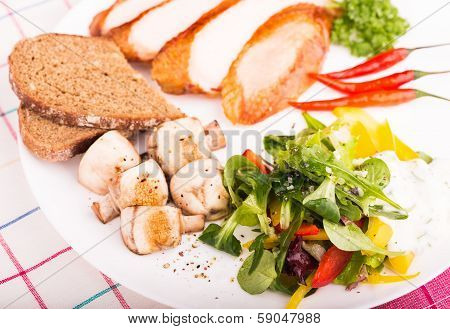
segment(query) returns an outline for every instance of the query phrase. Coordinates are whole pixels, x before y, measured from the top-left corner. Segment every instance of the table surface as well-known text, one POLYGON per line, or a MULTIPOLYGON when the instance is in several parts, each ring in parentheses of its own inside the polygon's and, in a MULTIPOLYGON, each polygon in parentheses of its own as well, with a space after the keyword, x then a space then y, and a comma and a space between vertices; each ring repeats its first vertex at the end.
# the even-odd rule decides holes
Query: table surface
MULTIPOLYGON (((164 308, 165 306, 139 295, 116 282, 90 265, 82 258, 64 241, 47 220, 30 191, 23 173, 17 149, 18 128, 16 111, 18 104, 18 99, 11 90, 8 79, 7 57, 15 43, 23 38, 51 31, 56 24, 79 0, 0 0, 0 246, 0 307, 5 308, 164 308)), ((450 308, 450 268, 433 281, 400 298, 378 307, 380 308, 450 308)))

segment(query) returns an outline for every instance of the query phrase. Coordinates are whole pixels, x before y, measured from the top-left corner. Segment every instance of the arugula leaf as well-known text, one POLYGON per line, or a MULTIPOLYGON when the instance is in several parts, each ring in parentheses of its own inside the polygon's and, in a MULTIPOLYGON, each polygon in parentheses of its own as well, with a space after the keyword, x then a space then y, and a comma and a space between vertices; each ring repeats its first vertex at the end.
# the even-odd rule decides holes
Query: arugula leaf
POLYGON ((303 147, 300 148, 300 160, 298 156, 293 157, 294 159, 292 163, 293 167, 303 172, 305 171, 305 167, 310 171, 321 176, 327 177, 333 175, 340 179, 344 180, 347 185, 359 188, 363 191, 365 197, 368 196, 372 196, 377 199, 384 201, 397 209, 402 209, 400 205, 399 205, 389 198, 381 191, 379 187, 365 179, 356 175, 333 159, 332 155, 321 147, 316 145, 307 148, 303 147))
POLYGON ((361 219, 362 215, 361 209, 357 206, 350 202, 346 202, 345 204, 338 201, 337 204, 339 208, 340 214, 342 216, 346 216, 349 220, 354 221, 361 219))
POLYGON ((365 250, 389 256, 393 257, 398 256, 403 254, 403 252, 394 252, 388 251, 375 245, 370 238, 366 236, 358 226, 353 223, 351 223, 345 226, 340 224, 334 223, 328 220, 323 220, 323 225, 326 232, 332 243, 338 248, 345 251, 356 251, 365 250))
POLYGON ((313 117, 307 112, 302 112, 303 117, 307 125, 307 127, 316 131, 318 130, 322 130, 327 127, 326 126, 326 125, 321 122, 313 117))
POLYGON ((288 142, 289 141, 294 140, 295 136, 284 136, 268 135, 264 137, 263 142, 265 151, 270 154, 270 155, 276 159, 281 151, 286 151, 286 146, 288 142))
POLYGON ((365 179, 372 183, 380 188, 384 188, 389 184, 390 180, 390 171, 388 167, 384 161, 380 159, 376 158, 372 158, 365 161, 359 166, 359 170, 368 172, 365 179))
POLYGON ((339 209, 336 203, 335 194, 335 185, 329 178, 325 178, 319 187, 315 191, 304 198, 303 203, 304 206, 326 219, 336 222, 340 221, 340 214, 339 209))
POLYGON ((252 254, 245 260, 240 269, 237 276, 237 280, 242 289, 248 293, 253 295, 262 293, 268 289, 272 284, 272 282, 276 279, 277 275, 275 268, 275 260, 274 256, 271 252, 264 250, 258 265, 254 271, 250 273, 250 269, 253 263, 254 253, 252 254))
POLYGON ((376 204, 374 205, 369 206, 369 216, 374 217, 381 216, 389 219, 396 220, 403 220, 408 218, 408 214, 405 210, 401 209, 400 210, 392 209, 386 209, 386 206, 376 204))
POLYGON ((282 232, 279 238, 279 252, 276 259, 276 270, 279 275, 282 271, 287 253, 291 242, 294 236, 295 232, 297 232, 303 221, 305 213, 304 209, 301 208, 300 215, 295 217, 291 223, 288 229, 282 232))
POLYGON ((253 274, 252 273, 258 266, 263 254, 264 248, 264 241, 267 236, 268 235, 263 234, 259 234, 252 243, 249 248, 249 251, 254 251, 253 261, 249 270, 249 274, 253 274))
POLYGON ((334 281, 334 283, 344 285, 348 285, 357 281, 363 265, 366 258, 359 252, 354 252, 350 261, 346 266, 342 272, 338 275, 334 281))

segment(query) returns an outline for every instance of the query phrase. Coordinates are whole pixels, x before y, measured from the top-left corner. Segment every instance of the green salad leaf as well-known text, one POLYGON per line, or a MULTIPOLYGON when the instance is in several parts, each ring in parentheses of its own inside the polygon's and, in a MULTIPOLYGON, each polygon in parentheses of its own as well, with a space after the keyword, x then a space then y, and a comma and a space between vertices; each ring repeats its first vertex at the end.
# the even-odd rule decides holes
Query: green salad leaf
POLYGON ((255 254, 253 253, 245 260, 240 269, 237 276, 237 280, 242 289, 248 293, 253 295, 262 293, 268 289, 272 285, 273 281, 277 278, 277 273, 275 269, 275 260, 274 256, 270 251, 264 250, 256 268, 251 272, 250 270, 252 266, 255 254))
POLYGON ((249 251, 254 251, 253 260, 251 266, 249 270, 249 274, 253 274, 252 273, 258 266, 263 254, 264 248, 264 241, 267 236, 268 235, 262 234, 261 234, 256 237, 252 243, 249 248, 249 251))
POLYGON ((350 285, 350 284, 358 281, 358 278, 365 261, 365 256, 362 255, 361 252, 354 252, 350 261, 346 266, 342 272, 338 275, 334 281, 334 283, 344 285, 350 285))
POLYGON ((286 256, 291 242, 294 238, 295 232, 297 232, 301 225, 303 221, 305 213, 304 209, 300 209, 299 215, 295 216, 288 229, 282 232, 279 238, 279 250, 278 254, 276 258, 276 270, 279 275, 283 268, 285 261, 286 256))
POLYGON ((307 125, 307 127, 315 131, 320 130, 322 130, 326 128, 326 125, 321 122, 310 115, 308 112, 304 111, 305 112, 302 112, 303 117, 307 125))
POLYGON ((335 185, 329 178, 325 178, 323 181, 315 191, 304 198, 303 203, 304 206, 318 214, 324 218, 330 220, 337 223, 340 219, 340 214, 339 209, 336 203, 335 192, 335 185))
POLYGON ((328 220, 324 220, 323 223, 324 228, 331 242, 338 248, 345 251, 359 251, 364 250, 389 256, 395 257, 403 254, 403 252, 392 252, 379 247, 374 244, 370 238, 365 235, 362 231, 356 224, 352 223, 344 226, 330 221, 328 220))
POLYGON ((390 171, 388 167, 384 161, 380 159, 376 158, 370 158, 365 161, 360 165, 358 169, 366 173, 365 179, 372 183, 380 188, 384 188, 389 184, 390 180, 390 171))

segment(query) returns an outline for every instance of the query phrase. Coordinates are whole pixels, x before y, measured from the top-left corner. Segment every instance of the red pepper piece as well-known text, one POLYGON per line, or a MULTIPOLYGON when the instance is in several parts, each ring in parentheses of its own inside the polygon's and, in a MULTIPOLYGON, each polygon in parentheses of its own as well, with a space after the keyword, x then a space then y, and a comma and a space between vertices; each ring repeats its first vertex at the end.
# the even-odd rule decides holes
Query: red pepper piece
POLYGON ((448 72, 425 72, 413 70, 409 70, 402 72, 393 74, 388 76, 373 80, 359 83, 345 82, 330 78, 326 75, 317 75, 316 79, 322 83, 334 89, 344 93, 351 94, 367 92, 379 90, 389 90, 396 89, 406 83, 430 74, 446 73, 448 72))
POLYGON ((265 174, 269 174, 271 170, 265 165, 264 160, 262 157, 256 154, 252 151, 249 149, 248 149, 244 151, 243 156, 245 157, 254 164, 256 165, 261 172, 261 173, 265 174))
POLYGON ((320 232, 319 228, 315 225, 313 224, 303 223, 300 227, 295 234, 297 236, 303 236, 316 235, 320 232))
POLYGON ((324 110, 332 110, 338 107, 359 107, 382 106, 389 106, 396 105, 408 102, 420 97, 429 96, 449 101, 450 100, 418 90, 412 89, 398 89, 394 90, 386 90, 374 91, 351 95, 349 96, 336 99, 328 100, 305 102, 289 102, 290 105, 296 108, 307 111, 324 110))
POLYGON ((342 71, 325 74, 330 78, 339 79, 343 79, 357 77, 366 75, 382 71, 404 60, 412 52, 416 50, 449 45, 448 43, 444 44, 435 45, 420 47, 409 49, 405 48, 391 49, 376 55, 361 64, 351 68, 342 71))
POLYGON ((333 281, 342 271, 351 259, 353 252, 339 250, 336 246, 331 246, 325 253, 322 258, 320 262, 317 270, 314 275, 312 282, 312 288, 319 288, 327 285, 333 281))

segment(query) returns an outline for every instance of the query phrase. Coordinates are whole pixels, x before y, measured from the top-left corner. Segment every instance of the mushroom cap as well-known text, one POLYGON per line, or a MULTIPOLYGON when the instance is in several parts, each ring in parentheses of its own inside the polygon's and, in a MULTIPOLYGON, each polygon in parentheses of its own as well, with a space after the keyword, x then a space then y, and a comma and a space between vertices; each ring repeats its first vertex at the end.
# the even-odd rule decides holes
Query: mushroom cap
POLYGON ((188 163, 198 159, 202 159, 211 157, 211 152, 208 147, 208 141, 201 123, 197 118, 188 117, 166 122, 158 127, 157 131, 149 136, 148 141, 149 154, 151 153, 155 154, 156 159, 166 174, 170 176, 174 175, 179 169, 188 163), (156 150, 153 149, 156 144, 156 150))
POLYGON ((163 171, 155 160, 150 159, 134 167, 127 170, 119 175, 110 189, 111 194, 114 198, 119 208, 123 209, 132 206, 162 206, 166 204, 168 199, 168 186, 163 171))
POLYGON ((115 176, 126 170, 139 164, 140 162, 140 157, 133 145, 117 131, 109 131, 103 135, 92 144, 81 159, 78 170, 78 179, 81 184, 93 192, 99 194, 104 195, 108 193, 108 185, 115 176))
POLYGON ((182 209, 185 214, 192 215, 204 215, 207 219, 212 220, 218 219, 225 216, 228 212, 229 195, 223 185, 222 178, 223 169, 218 161, 214 159, 200 159, 187 164, 176 173, 172 178, 170 184, 170 189, 173 200, 178 207, 182 209))
POLYGON ((174 247, 180 244, 181 240, 181 236, 184 231, 183 220, 181 210, 177 208, 169 206, 139 206, 135 207, 129 207, 124 209, 121 214, 121 231, 123 240, 126 246, 133 252, 142 255, 148 254, 165 249, 174 247))

